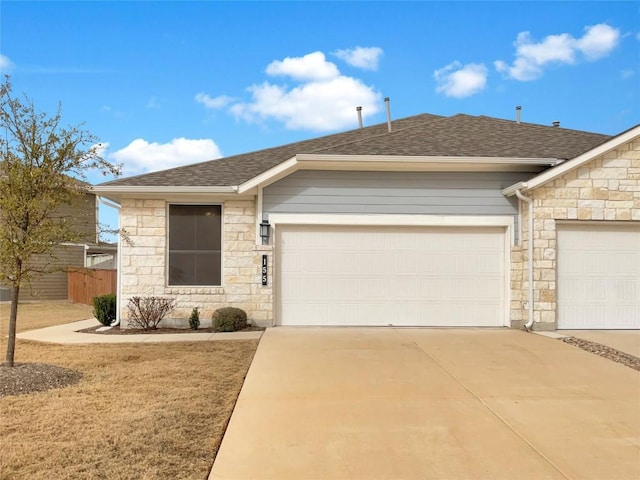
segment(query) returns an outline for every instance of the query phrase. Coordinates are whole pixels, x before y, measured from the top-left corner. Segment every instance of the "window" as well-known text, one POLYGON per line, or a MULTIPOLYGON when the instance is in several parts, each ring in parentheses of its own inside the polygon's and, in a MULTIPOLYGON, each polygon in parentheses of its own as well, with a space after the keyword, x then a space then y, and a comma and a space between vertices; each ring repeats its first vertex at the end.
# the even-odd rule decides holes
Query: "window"
POLYGON ((168 244, 169 274, 168 284, 172 286, 216 286, 221 285, 221 205, 169 205, 169 233, 168 244))

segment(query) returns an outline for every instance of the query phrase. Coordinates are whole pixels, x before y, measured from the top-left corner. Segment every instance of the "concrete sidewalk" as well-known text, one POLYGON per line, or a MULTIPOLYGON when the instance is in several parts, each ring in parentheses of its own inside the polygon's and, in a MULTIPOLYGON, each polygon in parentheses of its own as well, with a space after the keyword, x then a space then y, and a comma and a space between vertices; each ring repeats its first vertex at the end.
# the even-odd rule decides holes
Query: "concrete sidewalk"
POLYGON ((82 344, 99 343, 103 344, 122 343, 147 343, 208 341, 242 339, 259 339, 262 335, 263 331, 211 333, 207 332, 193 333, 163 334, 140 334, 116 335, 85 333, 78 333, 79 330, 101 325, 95 318, 71 323, 18 333, 16 338, 58 344, 82 344))
POLYGON ((547 337, 504 329, 278 328, 266 330, 252 363, 210 475, 210 479, 487 479, 599 479, 638 480, 640 471, 640 374, 632 369, 547 337))

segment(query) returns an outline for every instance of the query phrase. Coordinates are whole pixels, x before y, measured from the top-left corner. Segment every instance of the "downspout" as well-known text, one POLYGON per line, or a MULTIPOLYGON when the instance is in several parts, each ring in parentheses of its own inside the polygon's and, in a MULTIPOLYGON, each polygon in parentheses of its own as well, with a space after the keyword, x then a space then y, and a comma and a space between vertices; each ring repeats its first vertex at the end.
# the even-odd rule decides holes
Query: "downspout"
POLYGON ((116 256, 117 281, 116 282, 116 319, 109 325, 112 327, 119 326, 121 319, 120 305, 119 305, 121 298, 121 257, 122 245, 120 232, 121 226, 121 205, 113 201, 104 198, 98 195, 99 202, 118 210, 118 240, 116 256))
POLYGON ((514 192, 518 198, 528 204, 528 268, 528 292, 527 296, 528 310, 528 320, 524 327, 526 331, 530 330, 534 322, 534 300, 533 296, 534 291, 533 286, 533 209, 533 202, 531 198, 523 195, 519 189, 514 192))

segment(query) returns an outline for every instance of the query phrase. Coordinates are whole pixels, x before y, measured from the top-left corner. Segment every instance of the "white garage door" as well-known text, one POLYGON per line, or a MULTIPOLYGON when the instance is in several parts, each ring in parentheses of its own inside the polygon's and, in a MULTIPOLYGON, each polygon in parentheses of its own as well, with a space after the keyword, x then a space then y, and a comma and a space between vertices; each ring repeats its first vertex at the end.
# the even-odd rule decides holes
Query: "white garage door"
POLYGON ((557 268, 558 310, 558 329, 640 329, 640 225, 586 225, 568 224, 558 226, 557 236, 558 256, 557 268))
POLYGON ((276 273, 277 318, 280 325, 314 325, 503 326, 505 311, 505 228, 375 227, 307 227, 279 226, 277 235, 278 265, 276 273))

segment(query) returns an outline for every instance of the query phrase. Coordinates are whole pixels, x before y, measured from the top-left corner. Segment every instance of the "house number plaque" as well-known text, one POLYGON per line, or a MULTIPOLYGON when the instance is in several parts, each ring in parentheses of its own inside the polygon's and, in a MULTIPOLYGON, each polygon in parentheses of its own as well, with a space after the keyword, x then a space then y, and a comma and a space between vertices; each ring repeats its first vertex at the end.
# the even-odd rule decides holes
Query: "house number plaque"
POLYGON ((262 266, 261 273, 262 285, 265 286, 268 284, 268 256, 266 255, 262 255, 262 266))

